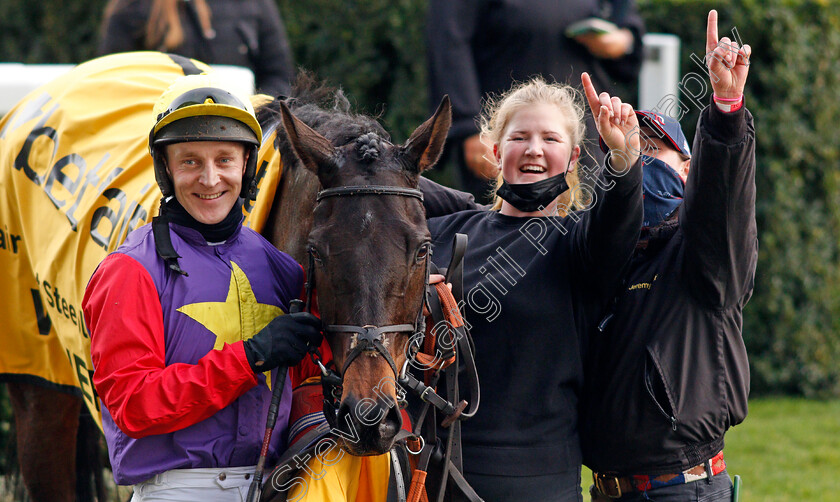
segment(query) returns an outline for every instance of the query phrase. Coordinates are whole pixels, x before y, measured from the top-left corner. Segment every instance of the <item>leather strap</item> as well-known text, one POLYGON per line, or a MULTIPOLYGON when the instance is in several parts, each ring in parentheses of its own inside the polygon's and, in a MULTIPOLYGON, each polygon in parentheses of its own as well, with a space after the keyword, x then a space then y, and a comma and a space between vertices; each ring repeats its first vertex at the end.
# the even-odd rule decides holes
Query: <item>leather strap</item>
POLYGON ((413 197, 417 198, 422 202, 424 198, 423 192, 417 189, 390 186, 370 185, 361 185, 359 186, 346 186, 326 189, 319 192, 316 198, 316 202, 320 202, 322 199, 334 196, 376 195, 396 195, 413 197))
POLYGON ((164 260, 168 267, 175 272, 186 277, 188 273, 181 269, 177 260, 182 257, 176 253, 172 244, 171 239, 168 219, 164 216, 157 216, 153 218, 152 226, 156 252, 160 258, 164 260))

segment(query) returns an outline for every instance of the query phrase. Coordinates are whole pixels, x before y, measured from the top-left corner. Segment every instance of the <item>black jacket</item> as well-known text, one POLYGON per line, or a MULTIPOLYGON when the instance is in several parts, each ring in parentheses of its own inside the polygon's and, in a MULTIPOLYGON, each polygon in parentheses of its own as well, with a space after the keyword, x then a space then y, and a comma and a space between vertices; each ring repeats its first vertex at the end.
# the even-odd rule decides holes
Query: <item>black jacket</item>
MULTIPOLYGON (((197 59, 209 64, 236 65, 251 69, 254 73, 257 91, 275 96, 282 94, 288 95, 294 75, 292 55, 285 29, 276 4, 273 0, 206 0, 212 12, 211 21, 216 36, 208 41, 202 38, 196 18, 190 13, 193 8, 188 2, 179 2, 178 7, 184 34, 184 42, 177 50, 171 51, 183 56, 197 59)), ((163 51, 163 47, 147 48, 145 44, 145 30, 151 7, 151 0, 124 0, 105 23, 98 51, 100 55, 113 53, 151 49, 163 51)))
MULTIPOLYGON (((479 114, 482 100, 490 93, 498 93, 508 90, 514 81, 523 81, 535 75, 580 87, 580 74, 585 71, 590 74, 598 91, 610 91, 615 80, 632 81, 637 77, 642 61, 641 41, 644 25, 633 1, 578 0, 561 2, 554 0, 429 0, 425 32, 427 54, 430 107, 436 107, 445 93, 451 97, 453 118, 449 138, 458 142, 479 132, 475 120, 479 114), (602 6, 607 4, 622 4, 621 13, 613 13, 613 21, 634 31, 635 45, 632 53, 616 60, 600 60, 591 55, 586 48, 564 35, 564 30, 572 23, 589 17, 603 15, 602 6)), ((587 113, 587 136, 597 144, 597 129, 587 113)), ((599 161, 602 154, 596 146, 599 161)))
POLYGON ((743 308, 752 294, 757 256, 757 234, 755 216, 755 135, 752 117, 746 109, 726 115, 712 105, 702 112, 694 142, 692 162, 683 203, 678 218, 653 229, 640 243, 624 280, 611 315, 591 334, 580 420, 584 463, 595 471, 627 475, 677 472, 709 459, 722 449, 726 429, 745 420, 750 379, 747 356, 741 333, 743 308))

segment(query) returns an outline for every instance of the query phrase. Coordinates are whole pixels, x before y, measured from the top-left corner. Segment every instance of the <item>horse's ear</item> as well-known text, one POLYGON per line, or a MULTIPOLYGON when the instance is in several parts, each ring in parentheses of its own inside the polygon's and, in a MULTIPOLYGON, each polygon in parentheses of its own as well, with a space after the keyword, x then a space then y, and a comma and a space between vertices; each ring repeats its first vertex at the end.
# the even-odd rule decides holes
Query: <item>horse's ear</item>
POLYGON ((322 180, 322 185, 325 178, 329 178, 338 168, 335 156, 335 149, 328 140, 293 115, 285 103, 281 101, 280 108, 283 125, 290 143, 295 153, 306 169, 312 172, 322 180))
POLYGON ((431 167, 439 160, 451 123, 451 105, 449 96, 445 95, 433 116, 417 128, 412 134, 403 148, 403 155, 408 164, 408 169, 418 174, 431 167))

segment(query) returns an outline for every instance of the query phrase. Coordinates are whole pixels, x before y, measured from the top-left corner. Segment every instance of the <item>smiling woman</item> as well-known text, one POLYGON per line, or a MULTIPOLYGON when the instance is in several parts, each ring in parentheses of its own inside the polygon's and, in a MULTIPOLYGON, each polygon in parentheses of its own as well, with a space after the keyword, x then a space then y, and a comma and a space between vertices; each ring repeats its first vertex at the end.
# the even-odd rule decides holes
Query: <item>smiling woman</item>
POLYGON ((558 106, 540 103, 532 107, 515 112, 508 123, 499 145, 494 150, 497 162, 503 167, 502 177, 512 183, 527 183, 537 181, 573 170, 571 163, 576 162, 580 155, 580 148, 574 141, 571 125, 558 106), (503 152, 505 159, 501 161, 503 152))
POLYGON ((557 213, 563 215, 573 205, 570 199, 573 191, 565 191, 569 187, 574 188, 578 183, 576 169, 581 150, 579 144, 584 134, 583 109, 577 98, 577 92, 569 86, 551 85, 538 78, 513 88, 502 96, 488 101, 486 113, 482 121, 482 135, 492 144, 495 161, 501 169, 496 180, 496 197, 493 208, 511 216, 540 215, 537 208, 542 205, 548 214, 557 213), (515 195, 521 209, 512 204, 515 195), (520 199, 530 199, 530 204, 520 199), (560 200, 556 198, 566 192, 560 200))
MULTIPOLYGON (((520 84, 489 104, 483 123, 485 135, 494 145, 494 155, 502 170, 495 211, 467 210, 428 220, 434 248, 433 261, 439 268, 449 263, 454 234, 466 234, 470 240, 463 261, 464 314, 474 336, 477 369, 482 381, 482 410, 462 425, 464 477, 484 500, 538 500, 558 502, 580 501, 580 454, 577 426, 578 391, 582 381, 582 334, 599 320, 602 306, 618 282, 619 270, 633 251, 642 217, 641 171, 635 158, 623 151, 636 120, 631 108, 605 93, 589 101, 595 118, 601 117, 600 130, 616 156, 625 159, 604 172, 607 184, 596 186, 597 205, 564 217, 548 216, 564 204, 567 210, 571 191, 566 181, 577 169, 583 132, 583 108, 573 88, 536 79, 520 84)), ((588 94, 596 94, 587 75, 582 75, 588 94)))

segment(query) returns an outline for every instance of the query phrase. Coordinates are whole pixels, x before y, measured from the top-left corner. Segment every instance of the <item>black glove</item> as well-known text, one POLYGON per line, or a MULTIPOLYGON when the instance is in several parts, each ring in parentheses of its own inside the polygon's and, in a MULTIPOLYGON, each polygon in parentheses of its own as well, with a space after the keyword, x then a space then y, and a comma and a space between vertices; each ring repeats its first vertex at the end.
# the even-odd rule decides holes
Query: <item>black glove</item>
POLYGON ((244 342, 245 353, 249 364, 255 373, 265 372, 280 366, 290 367, 296 365, 307 353, 310 347, 319 347, 322 341, 322 324, 320 319, 307 312, 299 312, 277 316, 257 334, 244 342))

